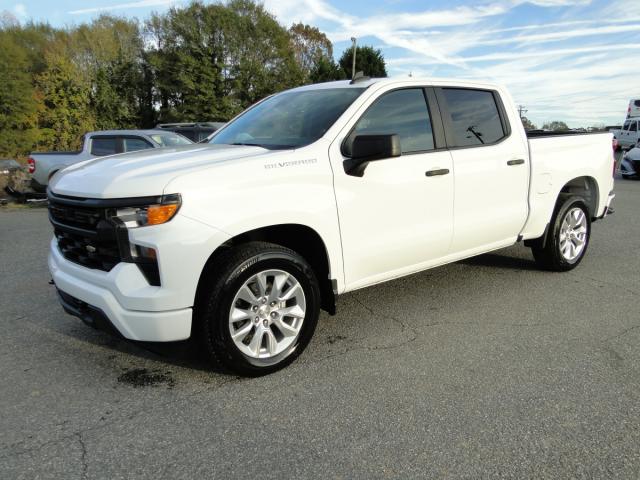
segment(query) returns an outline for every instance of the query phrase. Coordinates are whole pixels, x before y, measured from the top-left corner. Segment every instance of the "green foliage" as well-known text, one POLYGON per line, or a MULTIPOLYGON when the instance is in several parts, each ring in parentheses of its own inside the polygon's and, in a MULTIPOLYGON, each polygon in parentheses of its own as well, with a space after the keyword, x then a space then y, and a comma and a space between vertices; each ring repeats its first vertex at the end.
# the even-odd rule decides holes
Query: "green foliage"
POLYGON ((193 3, 186 8, 172 8, 166 15, 153 17, 147 24, 148 39, 153 46, 149 52, 149 61, 158 91, 158 102, 161 106, 159 118, 163 121, 225 121, 258 100, 276 91, 298 85, 303 81, 304 74, 293 53, 288 32, 260 5, 244 0, 233 0, 226 5, 193 3))
POLYGON ((291 42, 295 58, 303 73, 305 82, 310 80, 314 82, 319 81, 327 81, 323 78, 334 79, 335 75, 329 75, 336 67, 333 58, 333 47, 331 41, 317 28, 299 23, 293 25, 289 30, 289 34, 291 38, 291 42), (316 78, 322 78, 321 80, 316 80, 316 78))
POLYGON ((83 75, 91 81, 92 85, 90 100, 96 119, 96 128, 101 129, 124 128, 137 128, 140 117, 149 113, 144 110, 153 107, 140 101, 144 93, 143 44, 141 33, 137 22, 103 14, 90 25, 82 25, 71 33, 72 59, 79 67, 83 75))
POLYGON ((556 131, 560 131, 569 130, 569 129, 568 125, 564 122, 560 121, 550 121, 552 122, 547 122, 543 124, 542 129, 547 130, 556 131))
POLYGON ((154 14, 145 23, 103 14, 90 23, 61 29, 40 23, 21 24, 8 13, 0 16, 0 156, 23 158, 33 149, 57 150, 78 148, 82 134, 94 129, 149 128, 159 122, 190 121, 226 121, 255 102, 275 92, 306 83, 346 78, 342 69, 334 61, 332 43, 316 28, 301 24, 286 29, 259 3, 249 0, 230 0, 229 2, 205 4, 197 1, 180 8, 175 7, 162 14, 154 14))
POLYGON ((37 139, 37 120, 38 102, 31 84, 31 77, 28 71, 29 64, 26 52, 18 46, 9 33, 5 31, 0 31, 0 72, 3 72, 0 84, 0 133, 0 157, 17 157, 34 146, 37 139))
POLYGON ((309 77, 310 83, 318 83, 339 80, 344 80, 347 78, 344 70, 331 58, 321 57, 311 71, 309 77))
POLYGON ((45 58, 47 67, 45 71, 36 77, 35 83, 42 96, 43 107, 39 117, 40 136, 39 146, 55 150, 70 150, 77 149, 80 145, 80 138, 84 133, 95 129, 95 120, 90 105, 90 85, 84 81, 77 68, 67 56, 56 52, 47 54, 45 58))
MULTIPOLYGON (((386 64, 383 55, 381 51, 370 46, 358 46, 356 49, 356 64, 355 73, 362 71, 365 76, 374 77, 387 77, 386 64)), ((343 52, 339 61, 339 65, 343 72, 345 78, 352 78, 353 49, 349 48, 343 52)))

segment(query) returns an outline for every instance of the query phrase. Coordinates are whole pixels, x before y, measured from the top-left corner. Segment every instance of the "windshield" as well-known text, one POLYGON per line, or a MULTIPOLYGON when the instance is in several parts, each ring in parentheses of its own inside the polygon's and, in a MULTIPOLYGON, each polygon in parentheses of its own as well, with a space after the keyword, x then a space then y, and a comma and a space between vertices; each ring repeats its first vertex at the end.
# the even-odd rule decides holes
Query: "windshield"
POLYGON ((187 145, 193 144, 193 142, 187 138, 181 135, 168 133, 166 134, 157 134, 151 135, 152 140, 163 147, 187 145))
POLYGON ((286 92, 271 97, 248 110, 211 139, 210 144, 255 145, 270 149, 285 149, 301 147, 314 142, 322 136, 357 97, 363 92, 365 88, 336 88, 286 92))

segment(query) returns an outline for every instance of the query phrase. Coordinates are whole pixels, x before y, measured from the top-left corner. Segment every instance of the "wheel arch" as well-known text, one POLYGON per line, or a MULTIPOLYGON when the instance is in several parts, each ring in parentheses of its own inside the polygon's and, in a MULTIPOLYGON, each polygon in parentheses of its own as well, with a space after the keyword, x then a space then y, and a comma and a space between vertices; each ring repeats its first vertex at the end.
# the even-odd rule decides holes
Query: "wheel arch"
POLYGON ((317 231, 306 225, 294 223, 289 223, 261 227, 236 234, 221 245, 210 255, 201 272, 196 293, 195 305, 201 296, 201 289, 206 283, 207 276, 215 273, 215 266, 221 255, 229 249, 251 241, 263 241, 280 245, 295 251, 303 257, 312 267, 319 283, 321 296, 321 308, 333 316, 336 312, 335 300, 336 296, 334 282, 331 278, 331 264, 329 254, 325 243, 317 231))
POLYGON ((595 219, 598 213, 599 199, 600 194, 598 184, 595 178, 588 176, 581 176, 566 182, 559 192, 554 209, 554 213, 563 199, 571 195, 578 195, 584 198, 590 215, 591 219, 595 219))

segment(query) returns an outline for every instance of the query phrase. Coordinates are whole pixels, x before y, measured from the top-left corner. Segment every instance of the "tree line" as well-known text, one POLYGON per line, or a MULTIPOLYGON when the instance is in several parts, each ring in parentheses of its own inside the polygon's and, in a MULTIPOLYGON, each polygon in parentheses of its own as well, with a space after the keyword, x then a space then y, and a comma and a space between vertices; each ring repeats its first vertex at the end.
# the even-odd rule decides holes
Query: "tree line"
MULTIPOLYGON (((144 22, 104 14, 90 23, 67 28, 56 28, 44 23, 19 23, 7 12, 0 14, 0 157, 23 158, 32 150, 68 150, 78 148, 81 135, 92 130, 135 128, 150 128, 164 122, 226 121, 260 99, 275 92, 308 83, 351 78, 351 49, 346 50, 338 62, 334 61, 332 44, 325 34, 313 26, 297 24, 285 29, 262 5, 249 0, 232 0, 224 4, 206 4, 195 2, 183 8, 171 8, 166 13, 154 14, 144 22)), ((387 76, 384 59, 380 51, 366 46, 357 48, 357 69, 371 76, 387 76)))

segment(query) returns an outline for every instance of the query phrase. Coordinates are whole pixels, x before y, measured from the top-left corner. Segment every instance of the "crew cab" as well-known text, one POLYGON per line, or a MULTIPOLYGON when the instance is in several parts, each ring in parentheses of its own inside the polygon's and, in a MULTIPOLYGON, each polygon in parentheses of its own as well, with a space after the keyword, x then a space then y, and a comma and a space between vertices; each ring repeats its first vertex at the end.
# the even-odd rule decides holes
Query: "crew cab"
POLYGON ((54 177, 48 191, 50 219, 55 233, 50 245, 49 268, 64 309, 90 324, 111 328, 127 339, 147 342, 196 341, 210 359, 244 375, 263 375, 288 365, 305 349, 314 332, 321 308, 335 315, 337 295, 524 241, 542 269, 570 271, 582 261, 590 241, 592 222, 611 212, 614 161, 609 133, 526 136, 515 105, 505 88, 492 84, 430 79, 360 79, 304 86, 276 94, 254 105, 215 133, 207 144, 138 152, 75 164, 54 177))
POLYGON ((128 152, 161 147, 192 144, 193 142, 181 135, 161 130, 115 130, 109 131, 88 132, 81 140, 82 147, 80 151, 72 152, 35 152, 31 153, 28 160, 29 172, 32 176, 31 183, 33 189, 41 192, 45 191, 51 177, 60 170, 70 165, 94 158, 128 152))

